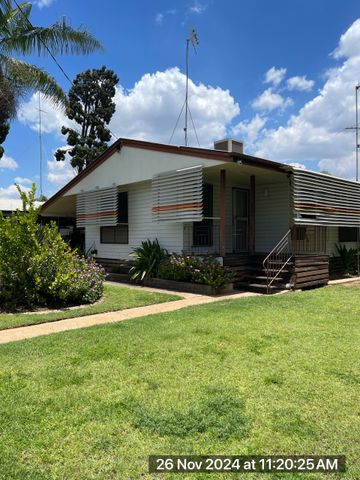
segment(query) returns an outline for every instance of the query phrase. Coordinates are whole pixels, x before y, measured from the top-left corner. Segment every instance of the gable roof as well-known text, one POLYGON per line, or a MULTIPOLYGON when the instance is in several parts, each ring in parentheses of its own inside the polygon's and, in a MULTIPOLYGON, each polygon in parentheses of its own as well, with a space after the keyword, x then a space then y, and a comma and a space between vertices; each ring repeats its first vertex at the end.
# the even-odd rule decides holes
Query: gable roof
POLYGON ((42 208, 46 209, 47 207, 77 184, 115 153, 120 151, 123 146, 148 150, 163 152, 171 154, 177 154, 196 157, 211 160, 223 161, 232 163, 239 160, 245 164, 263 167, 273 169, 280 171, 289 171, 293 168, 288 165, 243 154, 211 149, 199 148, 183 146, 177 146, 157 143, 139 140, 121 138, 116 141, 92 163, 57 192, 48 200, 43 204, 42 208))

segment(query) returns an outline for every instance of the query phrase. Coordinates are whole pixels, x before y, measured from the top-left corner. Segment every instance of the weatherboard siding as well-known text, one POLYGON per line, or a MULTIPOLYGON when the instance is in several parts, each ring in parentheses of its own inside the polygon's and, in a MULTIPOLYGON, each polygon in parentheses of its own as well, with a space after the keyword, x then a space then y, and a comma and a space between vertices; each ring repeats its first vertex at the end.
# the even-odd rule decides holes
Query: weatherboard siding
POLYGON ((356 242, 339 242, 339 234, 338 232, 339 228, 337 227, 327 227, 327 235, 326 252, 328 255, 335 256, 339 256, 339 254, 336 247, 337 244, 345 245, 348 249, 350 248, 354 248, 354 249, 358 248, 358 246, 356 242))
POLYGON ((172 252, 181 252, 183 245, 183 230, 182 223, 157 223, 152 220, 152 199, 151 182, 143 182, 138 184, 132 185, 127 189, 128 193, 129 208, 128 212, 129 216, 129 244, 104 244, 100 243, 100 227, 94 226, 86 227, 86 249, 94 248, 98 251, 97 255, 101 258, 124 259, 129 259, 129 254, 135 248, 141 245, 142 241, 148 239, 153 240, 157 238, 161 246, 172 252))
POLYGON ((256 185, 255 196, 255 239, 257 252, 268 252, 272 250, 290 228, 290 188, 288 182, 284 182, 265 185, 256 185))
POLYGON ((96 188, 102 189, 111 187, 115 185, 127 185, 150 180, 153 176, 164 172, 201 165, 205 168, 223 164, 225 162, 212 159, 199 158, 195 156, 182 155, 179 148, 179 154, 161 152, 135 148, 123 147, 120 152, 115 153, 88 175, 70 189, 65 195, 73 195, 83 192, 92 191, 96 188))

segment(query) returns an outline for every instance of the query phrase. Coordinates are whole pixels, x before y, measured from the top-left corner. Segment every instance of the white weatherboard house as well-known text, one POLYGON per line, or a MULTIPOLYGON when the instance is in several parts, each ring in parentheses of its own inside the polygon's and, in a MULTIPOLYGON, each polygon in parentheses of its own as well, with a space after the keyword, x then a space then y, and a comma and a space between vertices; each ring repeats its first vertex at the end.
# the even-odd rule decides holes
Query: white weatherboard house
POLYGON ((41 215, 55 217, 74 217, 78 227, 85 229, 86 250, 96 250, 99 261, 128 260, 130 252, 144 240, 157 238, 161 246, 169 251, 221 257, 235 272, 239 281, 251 281, 251 272, 256 281, 269 291, 279 282, 290 282, 294 288, 328 283, 329 257, 337 253, 336 244, 342 243, 349 247, 359 247, 360 207, 360 184, 355 182, 243 154, 243 143, 233 140, 216 141, 213 149, 181 147, 120 138, 92 164, 66 185, 43 205, 41 215))

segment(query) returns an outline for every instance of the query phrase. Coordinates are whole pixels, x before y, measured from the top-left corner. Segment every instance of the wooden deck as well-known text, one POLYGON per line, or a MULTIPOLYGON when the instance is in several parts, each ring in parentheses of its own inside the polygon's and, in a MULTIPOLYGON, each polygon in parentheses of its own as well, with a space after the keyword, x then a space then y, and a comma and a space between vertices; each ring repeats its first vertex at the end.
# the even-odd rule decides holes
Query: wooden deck
MULTIPOLYGON (((295 290, 323 286, 327 284, 329 280, 329 256, 322 255, 296 254, 286 267, 278 277, 270 289, 271 293, 281 290, 290 288, 295 290)), ((229 254, 224 257, 224 266, 234 273, 234 282, 235 288, 263 293, 267 293, 267 275, 266 271, 263 267, 263 261, 267 253, 257 253, 253 255, 245 253, 243 254, 229 254)), ((109 279, 125 281, 129 281, 129 271, 130 265, 128 261, 121 260, 96 258, 96 261, 106 269, 109 279)))
MULTIPOLYGON (((284 289, 291 288, 295 290, 326 285, 329 280, 329 256, 323 255, 295 254, 287 266, 283 270, 270 290, 274 292, 284 289)), ((235 279, 235 285, 239 288, 266 293, 267 273, 263 267, 262 263, 266 255, 265 253, 260 253, 253 255, 246 254, 238 255, 229 255, 224 258, 224 265, 234 273, 235 279)))
POLYGON ((309 287, 322 286, 328 284, 329 278, 329 256, 325 255, 295 255, 294 260, 294 265, 292 281, 294 285, 295 290, 309 287))

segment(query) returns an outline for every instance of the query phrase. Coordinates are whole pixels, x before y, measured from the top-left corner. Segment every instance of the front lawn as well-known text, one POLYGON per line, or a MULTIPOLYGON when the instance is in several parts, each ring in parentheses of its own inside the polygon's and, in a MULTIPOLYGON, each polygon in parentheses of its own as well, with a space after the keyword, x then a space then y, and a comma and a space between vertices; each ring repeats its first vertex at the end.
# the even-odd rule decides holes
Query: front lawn
POLYGON ((0 480, 111 479, 127 480, 158 478, 186 479, 215 478, 311 480, 325 478, 322 474, 244 475, 171 474, 156 476, 147 473, 147 455, 152 454, 343 454, 347 455, 348 471, 342 475, 327 475, 326 479, 335 478, 355 480, 360 478, 359 447, 360 418, 359 413, 360 381, 359 352, 360 287, 335 286, 306 292, 219 302, 103 326, 68 332, 0 346, 0 480))
POLYGON ((36 324, 77 317, 107 312, 120 310, 176 300, 182 298, 175 295, 145 291, 147 290, 134 289, 108 284, 104 284, 104 300, 93 305, 88 305, 80 308, 66 309, 50 313, 25 313, 17 314, 0 313, 0 330, 16 327, 36 324))

